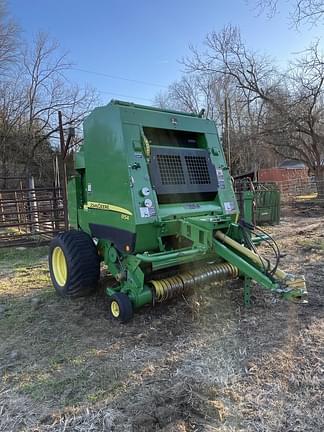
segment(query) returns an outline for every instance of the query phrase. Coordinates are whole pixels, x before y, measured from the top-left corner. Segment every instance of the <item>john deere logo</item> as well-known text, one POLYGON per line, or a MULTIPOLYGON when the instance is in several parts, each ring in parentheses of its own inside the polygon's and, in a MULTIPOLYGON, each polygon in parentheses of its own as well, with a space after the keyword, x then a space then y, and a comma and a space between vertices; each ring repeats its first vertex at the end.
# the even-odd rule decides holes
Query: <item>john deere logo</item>
POLYGON ((178 121, 176 118, 173 117, 170 119, 172 124, 175 126, 177 125, 178 121))

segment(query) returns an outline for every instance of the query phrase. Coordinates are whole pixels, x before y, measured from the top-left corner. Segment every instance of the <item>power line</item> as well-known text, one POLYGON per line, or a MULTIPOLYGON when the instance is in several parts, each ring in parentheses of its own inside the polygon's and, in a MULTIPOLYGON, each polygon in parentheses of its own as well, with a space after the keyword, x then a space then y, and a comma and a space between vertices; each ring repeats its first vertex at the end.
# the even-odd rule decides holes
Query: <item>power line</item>
POLYGON ((145 101, 152 103, 154 101, 151 99, 141 97, 133 96, 122 94, 106 91, 98 90, 100 93, 109 94, 113 96, 123 97, 129 99, 127 100, 137 99, 145 101))
POLYGON ((87 73, 99 76, 103 76, 112 79, 121 80, 136 83, 145 85, 158 87, 163 88, 167 88, 168 86, 166 85, 155 83, 144 81, 137 80, 108 74, 102 72, 98 72, 79 68, 70 68, 73 70, 87 73))

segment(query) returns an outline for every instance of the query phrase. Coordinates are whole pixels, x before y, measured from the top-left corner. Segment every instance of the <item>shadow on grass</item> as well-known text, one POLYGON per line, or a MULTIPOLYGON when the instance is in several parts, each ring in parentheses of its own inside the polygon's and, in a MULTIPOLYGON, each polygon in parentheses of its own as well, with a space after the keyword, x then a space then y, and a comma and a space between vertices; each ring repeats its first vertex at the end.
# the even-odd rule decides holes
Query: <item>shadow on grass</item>
MULTIPOLYGON (((299 317, 305 309, 279 302, 275 305, 269 296, 256 289, 256 302, 249 310, 242 308, 242 291, 233 284, 203 288, 190 297, 160 305, 153 310, 145 308, 134 316, 134 320, 126 325, 115 323, 107 319, 106 302, 102 288, 93 296, 74 300, 60 299, 55 293, 49 282, 43 251, 37 251, 38 257, 26 268, 23 263, 24 255, 15 259, 14 272, 4 277, 0 286, 0 302, 7 306, 0 320, 0 352, 3 389, 24 395, 51 411, 62 410, 62 419, 72 409, 82 413, 84 409, 109 406, 125 414, 120 427, 136 420, 134 430, 153 431, 179 419, 204 427, 207 423, 218 428, 226 421, 234 428, 244 421, 244 411, 253 422, 257 415, 249 405, 253 402, 246 392, 247 387, 255 399, 260 391, 263 397, 270 399, 266 385, 275 383, 274 395, 280 398, 282 389, 277 382, 285 380, 288 375, 281 362, 290 366, 291 362, 283 353, 294 354, 299 335, 305 324, 299 317), (271 374, 257 375, 267 363, 272 369, 271 374), (251 387, 254 377, 258 383, 251 387)), ((318 311, 313 308, 309 314, 314 321, 318 318, 318 311)), ((10 262, 10 254, 0 259, 0 265, 10 262)), ((46 421, 48 425, 54 422, 52 415, 46 421)), ((11 421, 8 416, 7 430, 11 430, 11 421)), ((87 416, 83 430, 87 430, 87 416)))

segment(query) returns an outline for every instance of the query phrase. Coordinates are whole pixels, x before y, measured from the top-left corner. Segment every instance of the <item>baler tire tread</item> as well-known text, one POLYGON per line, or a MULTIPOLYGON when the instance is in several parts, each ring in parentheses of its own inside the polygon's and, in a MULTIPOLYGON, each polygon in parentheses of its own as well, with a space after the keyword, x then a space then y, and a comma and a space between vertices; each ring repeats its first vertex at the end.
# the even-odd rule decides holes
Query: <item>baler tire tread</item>
POLYGON ((50 245, 49 256, 49 265, 51 278, 54 286, 59 295, 63 297, 79 297, 89 295, 96 288, 100 275, 100 259, 95 245, 91 237, 86 232, 75 230, 70 230, 58 234, 52 241, 50 245), (64 286, 60 286, 55 279, 53 272, 51 259, 52 257, 52 252, 57 245, 63 250, 67 266, 67 280, 64 286))
POLYGON ((118 292, 109 297, 109 309, 111 318, 115 320, 122 322, 120 323, 125 323, 131 320, 133 316, 134 312, 133 310, 133 306, 129 298, 126 294, 121 292, 118 292), (119 306, 120 310, 120 315, 117 317, 114 316, 111 311, 111 304, 113 301, 117 302, 119 306))

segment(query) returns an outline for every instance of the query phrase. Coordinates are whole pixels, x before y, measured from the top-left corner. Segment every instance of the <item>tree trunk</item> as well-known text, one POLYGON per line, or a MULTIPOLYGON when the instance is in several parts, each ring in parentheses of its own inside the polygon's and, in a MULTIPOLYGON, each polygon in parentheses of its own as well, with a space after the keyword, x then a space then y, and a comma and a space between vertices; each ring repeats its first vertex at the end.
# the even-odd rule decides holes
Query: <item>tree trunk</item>
POLYGON ((315 168, 314 176, 315 174, 315 181, 318 195, 318 199, 323 201, 323 205, 324 203, 324 166, 319 166, 315 168))
POLYGON ((2 189, 6 189, 7 187, 7 178, 8 174, 7 161, 5 157, 5 155, 3 159, 2 158, 2 162, 1 177, 2 175, 1 182, 1 187, 2 189))

